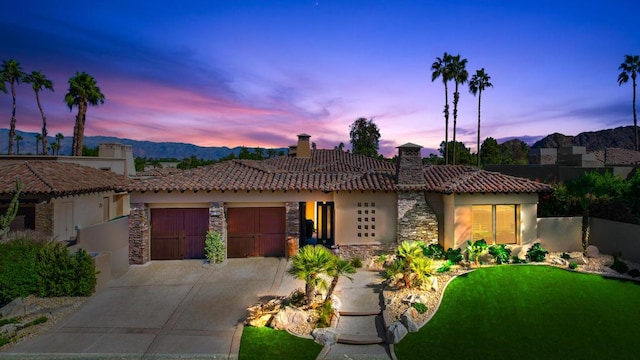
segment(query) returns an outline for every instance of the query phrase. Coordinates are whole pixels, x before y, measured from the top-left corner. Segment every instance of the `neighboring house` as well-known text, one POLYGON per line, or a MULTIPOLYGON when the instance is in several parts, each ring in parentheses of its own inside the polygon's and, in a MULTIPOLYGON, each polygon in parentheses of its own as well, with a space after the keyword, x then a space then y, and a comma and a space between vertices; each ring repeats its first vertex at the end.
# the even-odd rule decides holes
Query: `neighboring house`
POLYGON ((19 198, 18 216, 12 225, 13 230, 32 229, 61 241, 75 240, 78 229, 100 224, 117 217, 128 214, 129 208, 129 195, 122 191, 126 184, 126 177, 107 170, 102 170, 73 163, 54 161, 24 161, 14 162, 0 167, 0 211, 5 211, 15 191, 16 179, 20 180, 23 185, 19 198))
POLYGON ((131 263, 144 263, 150 260, 196 258, 204 258, 204 236, 207 230, 219 231, 227 244, 227 257, 284 256, 288 238, 301 243, 318 243, 328 246, 339 245, 342 253, 363 255, 371 252, 390 251, 402 240, 418 240, 441 243, 445 248, 462 246, 466 240, 484 238, 489 243, 528 244, 537 240, 536 219, 538 193, 550 191, 550 186, 528 180, 462 166, 423 166, 418 145, 407 144, 400 147, 397 163, 356 155, 338 150, 311 150, 308 135, 302 133, 289 155, 263 160, 231 160, 178 173, 132 180, 130 187, 131 209, 129 227, 131 263))

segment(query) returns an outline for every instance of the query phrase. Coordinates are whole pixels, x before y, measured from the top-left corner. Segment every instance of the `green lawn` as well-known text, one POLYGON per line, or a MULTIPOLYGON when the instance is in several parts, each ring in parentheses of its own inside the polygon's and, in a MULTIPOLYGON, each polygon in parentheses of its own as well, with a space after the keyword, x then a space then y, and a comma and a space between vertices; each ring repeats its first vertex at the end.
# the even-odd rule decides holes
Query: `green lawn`
POLYGON ((442 304, 432 320, 418 332, 409 334, 394 348, 398 359, 416 359, 426 357, 434 359, 457 358, 484 359, 637 359, 640 353, 640 284, 636 282, 608 279, 595 275, 575 273, 548 266, 497 266, 477 270, 453 280, 446 290, 442 304))
POLYGON ((322 346, 309 339, 305 339, 294 336, 284 331, 275 330, 265 327, 261 328, 246 326, 243 331, 239 353, 239 360, 258 359, 315 359, 322 349, 322 346))

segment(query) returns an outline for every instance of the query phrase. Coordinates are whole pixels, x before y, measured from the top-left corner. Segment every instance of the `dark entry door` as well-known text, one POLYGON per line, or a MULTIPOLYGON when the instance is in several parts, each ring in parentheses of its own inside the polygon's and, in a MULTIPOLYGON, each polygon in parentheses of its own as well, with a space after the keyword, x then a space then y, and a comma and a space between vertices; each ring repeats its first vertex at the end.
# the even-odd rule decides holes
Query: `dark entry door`
POLYGON ((317 231, 318 243, 330 246, 335 244, 334 236, 335 232, 334 227, 335 218, 334 211, 334 202, 317 202, 317 231))
POLYGON ((151 260, 198 259, 204 258, 204 246, 206 233, 208 229, 208 209, 204 208, 194 208, 190 209, 151 209, 151 260))
POLYGON ((259 257, 275 257, 284 256, 286 243, 285 211, 285 207, 262 207, 258 208, 229 208, 227 212, 228 229, 227 254, 229 258, 259 257))

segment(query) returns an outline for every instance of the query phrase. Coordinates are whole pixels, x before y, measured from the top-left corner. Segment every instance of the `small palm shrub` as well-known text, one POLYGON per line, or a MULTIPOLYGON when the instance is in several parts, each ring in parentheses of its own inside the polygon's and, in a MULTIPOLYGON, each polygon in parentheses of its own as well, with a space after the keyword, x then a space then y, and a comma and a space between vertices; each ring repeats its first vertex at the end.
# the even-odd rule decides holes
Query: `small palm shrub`
POLYGON ((321 328, 331 327, 331 321, 334 313, 331 301, 326 301, 321 306, 316 309, 317 314, 316 327, 321 328))
POLYGON ((463 259, 462 251, 459 247, 458 249, 449 248, 446 253, 445 255, 445 259, 449 261, 453 264, 457 264, 461 262, 463 259))
POLYGON ((467 242, 468 245, 466 249, 470 262, 473 261, 477 265, 479 265, 479 257, 487 250, 488 246, 484 239, 479 239, 472 243, 469 239, 467 242))
POLYGON ((620 259, 620 255, 615 253, 614 257, 614 261, 610 268, 621 274, 622 274, 626 273, 629 269, 628 265, 623 261, 620 259))
POLYGON ((450 260, 446 260, 436 271, 439 273, 445 273, 451 271, 452 263, 450 260))
POLYGON ((445 251, 442 245, 435 243, 437 244, 432 244, 426 245, 422 244, 423 248, 423 254, 427 257, 437 260, 441 260, 445 258, 445 251))
POLYGON ((514 264, 519 264, 526 263, 526 259, 519 259, 517 255, 513 255, 512 258, 511 263, 514 264))
POLYGON ((569 254, 565 252, 563 252, 560 257, 565 260, 569 260, 571 258, 570 254, 569 254))
POLYGON ((363 265, 362 260, 362 259, 358 257, 355 257, 351 259, 351 265, 355 268, 362 268, 363 265))
POLYGON ((423 243, 416 241, 404 241, 398 247, 396 251, 396 258, 394 262, 385 269, 385 278, 389 280, 396 286, 409 288, 422 285, 426 278, 430 277, 432 273, 432 259, 425 257, 422 247, 423 243))
POLYGON ((578 268, 578 264, 575 262, 570 262, 568 266, 571 269, 576 269, 578 268))
POLYGON ((326 273, 330 266, 335 256, 330 250, 320 245, 315 246, 308 245, 301 248, 296 255, 292 257, 292 266, 287 272, 295 278, 305 281, 305 300, 308 306, 312 304, 317 288, 323 288, 327 286, 326 282, 320 275, 326 273))
POLYGON ((424 314, 428 309, 428 307, 423 303, 417 302, 412 304, 412 307, 416 309, 419 314, 424 314))
POLYGON ((526 254, 527 261, 528 260, 534 262, 540 262, 544 261, 545 258, 548 253, 548 251, 543 248, 540 243, 534 243, 529 249, 526 254))
POLYGON ((497 245, 493 245, 489 247, 488 251, 490 255, 494 258, 497 264, 508 264, 511 256, 511 249, 507 248, 505 244, 501 244, 497 245))
POLYGON ((226 254, 226 248, 221 235, 219 232, 208 231, 205 238, 205 255, 211 263, 220 263, 224 261, 226 254))

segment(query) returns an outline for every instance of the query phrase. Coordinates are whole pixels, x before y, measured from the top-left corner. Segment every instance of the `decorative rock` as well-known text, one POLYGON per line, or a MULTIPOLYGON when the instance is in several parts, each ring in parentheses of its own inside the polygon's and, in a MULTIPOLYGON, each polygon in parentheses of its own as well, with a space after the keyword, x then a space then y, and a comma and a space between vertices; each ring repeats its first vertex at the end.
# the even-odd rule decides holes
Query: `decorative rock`
POLYGON ((287 307, 281 309, 279 313, 275 315, 271 321, 271 327, 278 330, 285 330, 291 326, 295 327, 305 323, 308 321, 308 317, 307 313, 299 309, 292 307, 287 307))
POLYGON ((267 325, 271 320, 273 316, 272 314, 265 314, 255 318, 249 319, 247 320, 247 324, 251 326, 258 327, 263 327, 267 325))
POLYGON ((0 327, 0 334, 4 337, 9 338, 13 337, 17 335, 17 325, 15 324, 7 324, 0 327))
POLYGON ((10 318, 20 316, 25 316, 25 309, 23 303, 23 298, 16 298, 8 304, 0 309, 0 315, 4 318, 10 318))
POLYGON ((387 342, 391 344, 396 344, 401 341, 404 336, 408 333, 407 328, 400 322, 396 321, 389 325, 387 329, 387 342))
POLYGON ((579 265, 585 265, 589 263, 589 260, 586 258, 582 256, 577 256, 579 257, 572 258, 571 257, 570 262, 574 262, 579 265))
POLYGON ((335 328, 317 328, 312 331, 311 335, 313 336, 315 342, 323 346, 328 345, 332 345, 336 344, 339 334, 338 330, 335 328))
POLYGON ((331 299, 332 302, 332 306, 334 310, 334 312, 339 313, 340 310, 342 306, 342 303, 340 299, 334 294, 332 294, 331 299))
POLYGON ((431 290, 436 291, 437 293, 438 289, 438 279, 435 277, 434 276, 431 280, 431 290))
POLYGON ((524 245, 526 246, 522 246, 520 250, 517 254, 517 257, 521 259, 526 259, 527 252, 531 246, 532 245, 524 245))
POLYGON ((409 332, 416 332, 420 329, 419 328, 415 321, 418 315, 418 313, 416 309, 412 307, 409 307, 401 316, 401 321, 402 323, 406 328, 409 332))
POLYGON ((599 250, 596 246, 592 245, 589 245, 586 250, 585 253, 588 258, 594 258, 599 256, 600 254, 599 250))
POLYGON ((567 266, 567 262, 565 259, 557 257, 553 257, 552 259, 551 257, 551 263, 556 265, 567 266))

